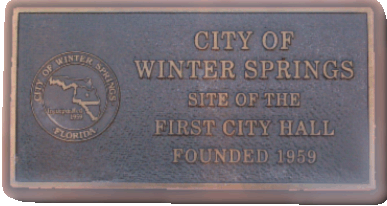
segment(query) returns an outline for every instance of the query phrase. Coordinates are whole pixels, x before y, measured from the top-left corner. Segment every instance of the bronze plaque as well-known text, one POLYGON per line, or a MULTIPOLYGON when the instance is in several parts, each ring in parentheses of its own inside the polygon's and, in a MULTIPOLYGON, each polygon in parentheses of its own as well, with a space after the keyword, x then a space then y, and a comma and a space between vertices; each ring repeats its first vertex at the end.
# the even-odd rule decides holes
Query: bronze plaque
POLYGON ((11 139, 10 184, 15 188, 129 189, 252 190, 375 190, 375 71, 373 10, 367 7, 347 8, 253 8, 15 8, 13 16, 10 135, 11 139))

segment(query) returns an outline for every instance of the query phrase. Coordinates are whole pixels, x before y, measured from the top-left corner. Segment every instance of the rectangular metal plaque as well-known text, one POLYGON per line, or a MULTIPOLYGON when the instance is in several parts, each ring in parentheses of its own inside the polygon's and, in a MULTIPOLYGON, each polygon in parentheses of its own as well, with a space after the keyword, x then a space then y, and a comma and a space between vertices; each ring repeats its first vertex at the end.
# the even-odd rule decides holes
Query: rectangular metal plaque
POLYGON ((12 84, 11 103, 11 160, 10 164, 11 186, 18 188, 55 188, 196 189, 269 190, 371 190, 375 188, 375 90, 373 34, 373 9, 363 8, 81 8, 18 8, 14 10, 13 27, 12 84))

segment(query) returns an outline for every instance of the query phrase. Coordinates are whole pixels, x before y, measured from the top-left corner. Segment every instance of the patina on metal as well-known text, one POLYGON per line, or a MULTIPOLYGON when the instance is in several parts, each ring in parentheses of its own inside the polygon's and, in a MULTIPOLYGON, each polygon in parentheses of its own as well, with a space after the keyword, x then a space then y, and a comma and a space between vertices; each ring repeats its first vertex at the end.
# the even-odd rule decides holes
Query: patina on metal
POLYGON ((11 186, 19 188, 57 188, 196 189, 269 190, 371 190, 375 188, 375 95, 373 39, 373 14, 370 8, 89 8, 73 10, 69 8, 17 8, 14 15, 11 120, 11 186))

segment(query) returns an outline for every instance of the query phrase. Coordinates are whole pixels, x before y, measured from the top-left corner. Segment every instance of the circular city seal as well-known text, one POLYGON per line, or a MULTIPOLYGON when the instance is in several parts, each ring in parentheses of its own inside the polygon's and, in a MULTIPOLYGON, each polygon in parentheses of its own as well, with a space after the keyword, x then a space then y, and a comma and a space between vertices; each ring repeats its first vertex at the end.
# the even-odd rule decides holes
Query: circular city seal
POLYGON ((120 97, 119 85, 116 76, 111 68, 97 56, 83 52, 67 52, 56 56, 44 64, 36 75, 32 85, 31 94, 31 105, 35 117, 43 129, 51 135, 61 140, 72 142, 76 142, 88 140, 97 136, 107 129, 114 119, 119 109, 120 97))

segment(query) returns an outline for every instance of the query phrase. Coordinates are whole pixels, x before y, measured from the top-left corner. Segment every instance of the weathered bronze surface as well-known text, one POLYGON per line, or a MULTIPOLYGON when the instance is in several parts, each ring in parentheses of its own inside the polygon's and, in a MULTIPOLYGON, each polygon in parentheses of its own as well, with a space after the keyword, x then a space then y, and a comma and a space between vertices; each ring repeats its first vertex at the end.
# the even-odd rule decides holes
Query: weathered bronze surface
POLYGON ((11 186, 19 188, 116 188, 139 189, 163 188, 176 189, 317 190, 370 190, 375 188, 375 89, 373 41, 373 14, 370 8, 108 8, 67 9, 63 8, 20 8, 15 11, 14 20, 11 119, 11 186))

